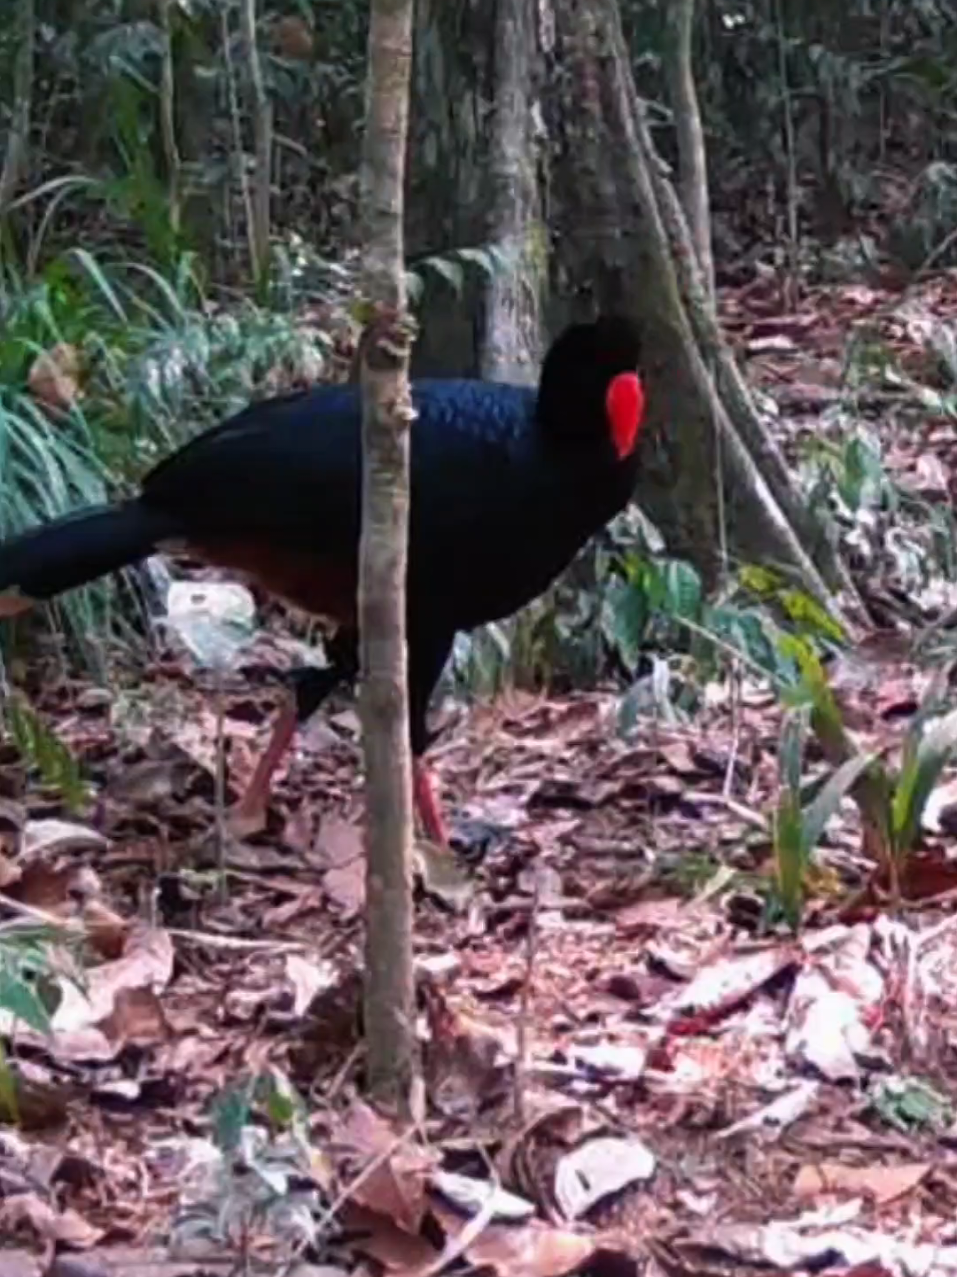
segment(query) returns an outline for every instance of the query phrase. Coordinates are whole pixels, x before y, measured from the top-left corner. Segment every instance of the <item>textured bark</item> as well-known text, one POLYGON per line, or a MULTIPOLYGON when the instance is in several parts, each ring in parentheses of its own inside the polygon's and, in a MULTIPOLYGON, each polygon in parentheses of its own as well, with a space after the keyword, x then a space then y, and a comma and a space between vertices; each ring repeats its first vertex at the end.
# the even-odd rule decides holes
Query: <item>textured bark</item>
POLYGON ((515 268, 490 280, 473 271, 467 277, 464 296, 452 296, 450 287, 431 280, 421 308, 422 331, 413 357, 416 374, 477 375, 521 381, 534 378, 540 351, 540 312, 547 269, 547 243, 543 217, 541 112, 539 102, 541 63, 535 4, 510 0, 417 0, 411 162, 406 243, 411 257, 465 247, 499 244, 515 255, 515 268))
POLYGON ((412 38, 412 0, 373 0, 369 40, 369 101, 362 160, 362 191, 365 295, 372 304, 372 318, 364 334, 359 358, 363 407, 363 481, 358 604, 361 641, 360 711, 365 761, 367 878, 365 1017, 369 1087, 377 1100, 401 1112, 408 1110, 415 1065, 411 855, 413 821, 407 685, 405 610, 409 499, 409 429, 412 413, 407 371, 413 330, 405 311, 403 201, 412 38))
POLYGON ((668 82, 676 129, 678 155, 680 196, 700 268, 709 298, 714 295, 714 272, 711 235, 709 190, 706 146, 693 69, 693 40, 695 0, 673 0, 668 8, 669 36, 668 82))
POLYGON ((18 186, 25 174, 29 156, 29 140, 33 91, 34 57, 36 19, 34 0, 18 0, 18 46, 14 70, 14 98, 12 115, 0 177, 0 217, 4 214, 16 195, 18 186))
POLYGON ((248 235, 253 276, 257 286, 262 283, 268 270, 271 224, 272 134, 272 107, 264 83, 256 36, 256 15, 255 0, 242 0, 240 8, 241 26, 246 59, 246 73, 249 87, 250 113, 253 129, 255 167, 248 212, 250 220, 248 235))
POLYGON ((501 1, 496 5, 489 166, 491 182, 491 213, 488 238, 514 255, 515 268, 495 274, 486 284, 480 370, 487 379, 516 383, 535 382, 540 361, 541 312, 545 267, 541 210, 536 171, 535 84, 539 64, 536 34, 529 7, 501 1))
MULTIPOLYGON (((525 171, 537 166, 540 198, 547 211, 550 292, 545 317, 549 330, 598 310, 630 313, 644 334, 643 373, 649 388, 649 428, 645 431, 637 500, 661 530, 672 553, 694 561, 708 585, 716 584, 734 559, 776 564, 833 606, 833 590, 845 590, 853 608, 858 602, 847 574, 800 501, 778 451, 756 415, 745 384, 720 336, 681 205, 645 127, 614 0, 515 0, 510 31, 533 30, 539 57, 538 91, 547 139, 543 158, 526 151, 525 171)), ((484 196, 481 162, 490 152, 486 94, 503 27, 493 21, 496 0, 419 0, 424 49, 417 51, 417 146, 420 156, 413 188, 414 249, 434 252, 474 235, 484 196)), ((433 349, 428 372, 473 372, 488 366, 478 328, 471 366, 457 342, 433 349)), ((442 333, 452 328, 446 299, 442 333)))
POLYGON ((160 93, 160 117, 163 148, 166 165, 170 224, 175 234, 181 225, 180 191, 181 165, 175 126, 175 77, 170 15, 172 0, 158 0, 159 25, 163 35, 163 42, 160 93))

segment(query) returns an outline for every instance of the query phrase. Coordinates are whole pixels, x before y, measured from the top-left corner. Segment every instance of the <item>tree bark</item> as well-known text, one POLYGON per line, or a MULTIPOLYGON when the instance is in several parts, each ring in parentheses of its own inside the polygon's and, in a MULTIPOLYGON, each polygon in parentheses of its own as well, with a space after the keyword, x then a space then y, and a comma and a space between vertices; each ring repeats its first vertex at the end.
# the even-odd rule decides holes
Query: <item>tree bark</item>
POLYGON ((409 501, 409 429, 413 414, 407 376, 413 328, 406 311, 403 235, 403 201, 414 0, 373 0, 369 38, 369 95, 361 174, 364 242, 363 290, 371 306, 371 318, 363 337, 359 368, 363 403, 363 482, 358 601, 361 642, 360 711, 365 762, 367 878, 365 1017, 369 1087, 381 1104, 407 1113, 415 1067, 411 860, 413 820, 407 684, 406 589, 409 501))
MULTIPOLYGON (((679 200, 645 127, 615 0, 516 0, 512 8, 537 30, 541 111, 547 136, 546 162, 539 165, 539 186, 549 228, 549 296, 546 319, 550 329, 599 311, 623 311, 638 320, 643 336, 643 373, 649 388, 649 427, 644 433, 637 501, 662 532, 670 551, 695 563, 707 586, 716 586, 735 561, 773 563, 845 618, 863 611, 846 570, 800 501, 782 457, 755 412, 745 383, 720 335, 679 200)), ((415 125, 420 157, 410 222, 420 234, 415 247, 434 252, 449 244, 448 228, 473 224, 484 193, 476 174, 489 146, 482 128, 484 81, 474 68, 492 63, 499 50, 490 50, 495 0, 441 0, 427 55, 418 59, 417 103, 427 118, 415 125), (476 60, 474 30, 485 31, 485 49, 476 60), (465 30, 472 36, 467 55, 455 38, 465 30)), ((475 371, 454 362, 445 371, 475 371)), ((475 366, 484 366, 480 338, 475 366)), ((429 13, 436 0, 419 0, 429 13)))
POLYGON ((668 79, 676 130, 681 201, 709 299, 713 299, 715 283, 711 233, 709 188, 707 165, 707 152, 693 68, 693 43, 695 0, 673 0, 668 7, 669 37, 668 79))
POLYGON ((416 375, 482 375, 499 379, 526 381, 536 378, 548 255, 541 173, 545 157, 540 95, 542 66, 535 4, 510 0, 417 0, 408 212, 405 238, 410 257, 466 246, 500 245, 515 257, 512 269, 487 280, 474 271, 467 275, 463 295, 452 296, 449 286, 430 281, 419 309, 421 331, 413 357, 416 375))
POLYGON ((492 209, 487 237, 514 257, 514 268, 497 272, 486 282, 484 301, 484 328, 481 339, 480 373, 488 379, 514 383, 535 382, 541 355, 541 316, 546 260, 543 250, 544 232, 536 169, 535 85, 538 69, 536 34, 530 10, 509 0, 499 0, 496 6, 489 167, 492 209))
POLYGON ((2 168, 0 172, 0 218, 4 215, 9 205, 16 196, 18 186, 25 176, 28 160, 33 91, 36 16, 34 0, 19 0, 18 19, 18 45, 14 69, 14 96, 13 109, 2 168))
POLYGON ((160 93, 159 103, 162 142, 167 172, 167 184, 170 226, 174 234, 178 234, 181 227, 181 206, 180 202, 181 164, 176 135, 175 116, 175 75, 171 21, 171 0, 158 0, 159 25, 163 35, 160 93))
POLYGON ((240 8, 241 27, 246 57, 246 69, 250 99, 250 115, 252 120, 255 164, 249 211, 251 215, 248 230, 250 256, 254 281, 257 287, 261 286, 268 272, 271 226, 272 129, 272 107, 265 87, 259 55, 256 31, 256 13, 255 0, 242 0, 240 8))

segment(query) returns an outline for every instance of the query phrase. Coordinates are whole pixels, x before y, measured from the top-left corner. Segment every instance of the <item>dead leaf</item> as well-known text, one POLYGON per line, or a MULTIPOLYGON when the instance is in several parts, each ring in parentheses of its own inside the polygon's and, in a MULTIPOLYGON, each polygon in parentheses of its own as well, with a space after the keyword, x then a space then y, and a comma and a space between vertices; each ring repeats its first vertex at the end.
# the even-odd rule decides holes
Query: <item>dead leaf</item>
POLYGON ((816 1200, 824 1193, 841 1193, 854 1196, 864 1195, 872 1199, 879 1205, 884 1205, 914 1190, 932 1170, 931 1164, 921 1162, 880 1165, 852 1166, 834 1161, 804 1165, 797 1174, 793 1191, 799 1196, 816 1200))
POLYGON ((286 977, 293 986, 294 992, 293 1014, 298 1017, 304 1014, 318 993, 333 986, 337 976, 337 968, 330 962, 311 962, 296 954, 288 954, 286 960, 286 977))
POLYGON ((29 1228, 42 1242, 63 1244, 77 1250, 89 1249, 104 1236, 103 1230, 95 1227, 74 1210, 70 1209, 60 1212, 51 1204, 32 1193, 21 1193, 0 1201, 0 1225, 11 1231, 18 1228, 29 1228))
POLYGON ((323 880, 325 890, 332 900, 341 907, 346 918, 354 917, 363 909, 365 900, 365 856, 361 829, 356 825, 344 820, 334 818, 323 822, 309 859, 326 869, 323 880))
POLYGON ((603 1199, 639 1182, 648 1181, 655 1172, 656 1159, 644 1143, 636 1138, 603 1137, 591 1139, 562 1157, 556 1166, 555 1181, 555 1200, 565 1218, 571 1220, 584 1218, 592 1207, 603 1199))
POLYGON ((346 1146, 355 1162, 354 1174, 362 1176, 350 1193, 350 1200, 387 1219, 408 1234, 418 1234, 427 1208, 427 1182, 435 1160, 431 1154, 399 1137, 391 1125, 361 1101, 356 1101, 348 1112, 344 1126, 337 1133, 337 1142, 346 1146))
POLYGON ((33 858, 51 858, 58 855, 88 851, 95 852, 105 851, 109 845, 108 840, 101 834, 87 826, 57 819, 27 820, 23 833, 23 856, 33 858))
POLYGON ((358 1252, 374 1260, 388 1272, 398 1273, 405 1277, 428 1268, 438 1257, 438 1252, 426 1239, 401 1229, 388 1217, 377 1213, 353 1202, 346 1202, 341 1210, 340 1217, 342 1226, 352 1237, 351 1243, 358 1252))
POLYGON ((28 386, 35 399, 53 415, 58 416, 70 410, 76 402, 80 393, 80 357, 76 346, 60 341, 48 351, 40 353, 33 362, 28 373, 28 386))
MULTIPOLYGON (((585 1235, 533 1221, 522 1225, 489 1225, 475 1240, 464 1247, 464 1256, 476 1268, 490 1268, 501 1277, 563 1277, 584 1267, 597 1251, 600 1242, 596 1235, 585 1235)), ((454 1240, 467 1226, 467 1222, 447 1208, 434 1204, 433 1209, 449 1239, 454 1240)))

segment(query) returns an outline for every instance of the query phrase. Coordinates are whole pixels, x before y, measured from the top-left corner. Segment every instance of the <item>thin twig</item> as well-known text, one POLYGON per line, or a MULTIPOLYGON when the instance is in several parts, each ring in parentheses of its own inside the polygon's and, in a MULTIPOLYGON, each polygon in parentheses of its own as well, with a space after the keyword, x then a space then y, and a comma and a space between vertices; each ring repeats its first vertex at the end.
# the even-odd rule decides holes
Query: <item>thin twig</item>
POLYGON ((528 921, 528 928, 526 937, 525 968, 520 1000, 516 1038, 517 1052, 514 1080, 514 1111, 516 1120, 523 1125, 525 1121, 525 1084, 527 1075, 528 1035, 532 990, 539 935, 539 910, 541 894, 541 875, 537 865, 534 874, 533 892, 528 921))

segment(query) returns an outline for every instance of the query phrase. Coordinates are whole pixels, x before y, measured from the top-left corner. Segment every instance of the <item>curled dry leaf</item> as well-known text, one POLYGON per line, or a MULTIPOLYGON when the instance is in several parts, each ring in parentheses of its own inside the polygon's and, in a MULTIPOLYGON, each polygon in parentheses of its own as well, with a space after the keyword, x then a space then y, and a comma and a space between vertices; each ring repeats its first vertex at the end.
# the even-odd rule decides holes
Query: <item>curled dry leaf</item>
POLYGON ((491 1220, 511 1223, 525 1221, 534 1215, 535 1207, 532 1203, 502 1188, 492 1181, 454 1173, 439 1171, 433 1178, 433 1187, 442 1194, 455 1206, 470 1215, 486 1212, 491 1220))
POLYGON ((9 1197, 0 1204, 0 1236, 9 1236, 21 1230, 30 1232, 41 1242, 65 1245, 76 1250, 85 1250, 95 1245, 104 1235, 102 1230, 93 1226, 77 1212, 71 1209, 60 1212, 50 1203, 33 1193, 22 1193, 9 1197))
POLYGON ((356 1101, 347 1115, 344 1126, 336 1132, 336 1142, 347 1149, 347 1165, 343 1166, 341 1176, 347 1184, 361 1175, 349 1195, 352 1202, 392 1221, 397 1227, 410 1234, 418 1234, 428 1205, 427 1191, 428 1177, 434 1163, 433 1156, 400 1136, 389 1123, 360 1101, 356 1101))
POLYGON ((88 851, 97 852, 105 851, 109 845, 108 840, 101 834, 87 826, 57 819, 28 820, 23 831, 23 853, 25 857, 48 859, 58 855, 88 851))
POLYGON ((332 987, 338 975, 335 965, 327 961, 312 962, 295 953, 287 955, 285 975, 293 987, 294 993, 293 1014, 298 1017, 304 1014, 318 994, 332 987))
POLYGON ((796 1195, 817 1201, 825 1194, 868 1197, 880 1206, 913 1191, 927 1176, 932 1168, 930 1163, 923 1162, 901 1163, 890 1165, 853 1166, 837 1162, 826 1162, 802 1166, 794 1185, 796 1195))
POLYGON ((628 1186, 650 1179, 655 1169, 656 1159, 647 1146, 637 1139, 606 1137, 589 1140, 560 1159, 556 1168, 554 1194, 556 1203, 567 1220, 583 1218, 595 1204, 628 1186))
POLYGON ((28 372, 28 387, 34 398, 55 417, 67 412, 73 407, 80 395, 80 357, 76 346, 60 341, 48 351, 39 353, 28 372))
MULTIPOLYGON (((499 1277, 561 1277, 581 1270, 595 1254, 602 1240, 596 1235, 585 1235, 533 1221, 518 1225, 492 1224, 464 1246, 463 1255, 475 1268, 488 1269, 499 1277)), ((434 1211, 451 1244, 468 1226, 468 1222, 449 1209, 436 1204, 434 1211)))

